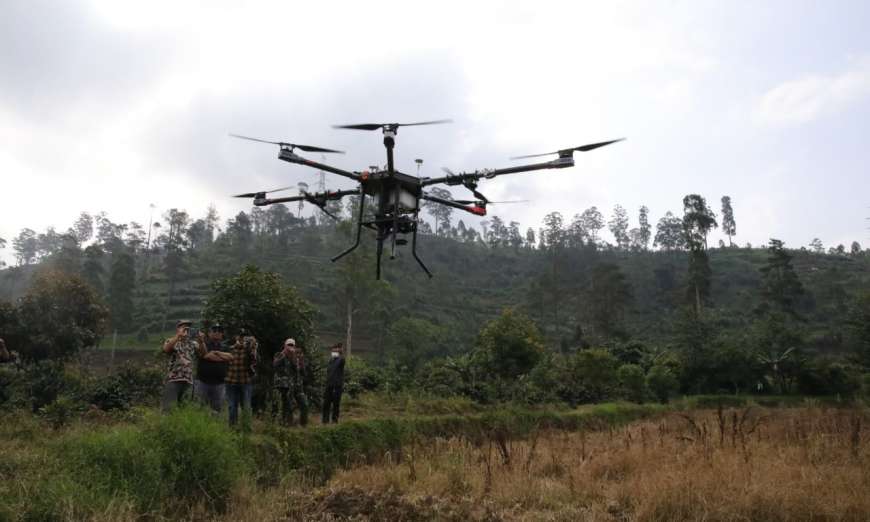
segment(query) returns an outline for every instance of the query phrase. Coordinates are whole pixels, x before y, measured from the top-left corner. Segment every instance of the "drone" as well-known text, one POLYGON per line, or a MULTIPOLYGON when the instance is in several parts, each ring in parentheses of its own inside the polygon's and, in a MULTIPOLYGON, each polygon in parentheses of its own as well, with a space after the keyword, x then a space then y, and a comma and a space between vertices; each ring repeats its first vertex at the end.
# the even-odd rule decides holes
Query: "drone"
POLYGON ((421 200, 450 207, 479 216, 485 216, 488 204, 494 203, 477 190, 479 181, 503 175, 547 169, 560 169, 574 166, 573 152, 586 152, 624 140, 623 138, 562 149, 552 152, 512 157, 511 161, 557 155, 553 160, 496 169, 484 169, 456 173, 444 167, 445 175, 440 177, 419 177, 398 171, 394 165, 394 151, 398 128, 448 123, 452 120, 435 120, 411 123, 368 123, 332 126, 336 128, 369 131, 382 130, 387 162, 385 168, 373 167, 360 171, 348 171, 302 157, 295 151, 342 154, 343 151, 302 144, 266 140, 233 134, 232 137, 279 146, 278 159, 331 173, 353 180, 359 186, 354 189, 311 193, 303 191, 297 196, 267 198, 267 194, 293 188, 289 187, 234 195, 240 198, 252 198, 255 206, 304 201, 314 205, 333 219, 338 219, 326 209, 327 203, 349 196, 359 196, 359 203, 355 242, 347 249, 330 259, 334 262, 351 253, 359 246, 363 227, 376 232, 376 279, 381 279, 381 262, 385 241, 389 241, 390 259, 395 259, 397 246, 407 245, 408 241, 405 236, 410 235, 412 255, 424 272, 431 278, 432 274, 417 253, 417 234, 420 223, 421 200), (441 184, 452 186, 462 186, 470 191, 476 199, 460 200, 441 198, 426 192, 426 188, 441 184), (365 217, 366 196, 371 196, 376 206, 373 217, 365 217))

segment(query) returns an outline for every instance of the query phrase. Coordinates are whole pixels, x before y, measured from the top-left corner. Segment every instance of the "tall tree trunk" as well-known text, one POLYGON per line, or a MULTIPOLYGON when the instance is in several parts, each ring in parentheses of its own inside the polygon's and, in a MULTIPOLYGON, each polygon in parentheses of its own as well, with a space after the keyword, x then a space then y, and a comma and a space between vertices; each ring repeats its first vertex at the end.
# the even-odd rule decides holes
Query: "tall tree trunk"
POLYGON ((352 331, 353 309, 353 304, 352 299, 348 296, 347 303, 347 310, 346 323, 347 327, 346 331, 345 352, 346 356, 350 357, 352 348, 351 341, 352 343, 352 331))

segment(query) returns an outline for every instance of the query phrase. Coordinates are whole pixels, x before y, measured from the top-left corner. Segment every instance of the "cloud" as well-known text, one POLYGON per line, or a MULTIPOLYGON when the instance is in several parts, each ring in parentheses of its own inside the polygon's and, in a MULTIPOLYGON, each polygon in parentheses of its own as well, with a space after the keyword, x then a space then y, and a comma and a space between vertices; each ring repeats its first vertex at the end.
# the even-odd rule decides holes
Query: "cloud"
POLYGON ((757 120, 763 124, 774 125, 804 124, 841 111, 853 104, 861 101, 870 95, 870 62, 864 60, 852 69, 837 75, 811 75, 785 82, 768 91, 761 99, 757 109, 757 120))

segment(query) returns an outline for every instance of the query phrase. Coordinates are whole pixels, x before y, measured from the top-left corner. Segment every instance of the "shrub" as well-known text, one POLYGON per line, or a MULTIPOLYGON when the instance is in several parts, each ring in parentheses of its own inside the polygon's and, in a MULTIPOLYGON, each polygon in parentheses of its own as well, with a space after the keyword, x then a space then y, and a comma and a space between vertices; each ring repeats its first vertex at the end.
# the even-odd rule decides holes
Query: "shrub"
POLYGON ((852 365, 831 359, 817 359, 803 368, 798 376, 798 388, 801 393, 809 395, 834 395, 851 396, 860 391, 861 385, 860 371, 852 365))
POLYGON ((663 404, 668 402, 670 395, 677 391, 679 383, 676 377, 672 371, 668 366, 661 364, 655 364, 650 369, 647 375, 647 386, 654 396, 663 404))
POLYGON ((647 393, 644 370, 638 365, 634 364, 624 364, 618 368, 617 375, 624 397, 631 401, 640 403, 644 402, 647 393))
POLYGON ((213 508, 223 508, 233 487, 245 474, 247 466, 237 435, 230 431, 225 424, 208 413, 196 408, 178 408, 169 415, 148 418, 143 426, 118 428, 111 431, 84 434, 69 441, 64 447, 63 460, 69 474, 90 488, 112 497, 125 497, 133 501, 140 511, 152 511, 162 504, 173 501, 190 503, 200 501, 213 508))

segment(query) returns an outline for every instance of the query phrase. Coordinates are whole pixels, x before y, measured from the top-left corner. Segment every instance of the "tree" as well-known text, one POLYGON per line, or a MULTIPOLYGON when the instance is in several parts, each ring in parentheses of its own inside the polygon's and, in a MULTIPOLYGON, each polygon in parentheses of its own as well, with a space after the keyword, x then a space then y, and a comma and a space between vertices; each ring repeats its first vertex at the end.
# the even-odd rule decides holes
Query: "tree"
POLYGON ((707 235, 710 229, 717 226, 714 214, 702 196, 695 194, 691 194, 684 197, 683 235, 689 248, 688 285, 688 297, 693 304, 696 315, 701 313, 702 303, 710 296, 711 271, 707 254, 707 235))
POLYGON ((683 227, 683 232, 687 245, 691 249, 707 248, 707 235, 711 229, 717 227, 716 217, 702 196, 695 194, 691 194, 684 197, 683 202, 684 206, 683 227))
POLYGON ((685 242, 683 234, 683 224, 681 219, 675 216, 669 211, 657 222, 655 239, 652 246, 657 246, 667 251, 681 250, 685 248, 685 242))
POLYGON ((617 371, 618 361, 610 352, 604 349, 587 349, 577 352, 568 362, 568 381, 574 389, 577 396, 582 402, 597 402, 609 398, 618 385, 617 371))
POLYGON ((804 294, 803 286, 793 268, 791 264, 792 256, 785 250, 782 240, 771 239, 769 243, 767 263, 760 270, 762 274, 762 281, 761 294, 762 304, 760 308, 764 311, 772 309, 797 317, 798 313, 796 308, 798 299, 804 294))
POLYGON ((589 288, 584 303, 593 325, 600 334, 605 336, 622 335, 620 326, 625 308, 630 302, 632 298, 631 287, 624 275, 617 265, 610 263, 600 263, 593 268, 591 275, 589 288))
POLYGON ((385 343, 389 358, 394 359, 401 365, 406 367, 413 371, 427 361, 436 357, 449 355, 448 351, 452 343, 448 341, 448 333, 446 329, 424 319, 408 317, 402 317, 391 324, 386 335, 385 343))
POLYGON ((722 210, 722 224, 723 232, 728 236, 729 242, 729 247, 733 246, 732 237, 736 235, 736 224, 734 219, 730 196, 724 196, 721 198, 722 210))
POLYGON ((630 243, 630 239, 628 233, 628 229, 629 221, 627 212, 622 206, 617 204, 614 208, 612 218, 608 223, 609 229, 613 235, 617 245, 620 250, 627 250, 630 243))
POLYGON ((563 245, 564 237, 563 218, 560 212, 550 212, 544 218, 544 227, 541 238, 547 249, 552 250, 559 248, 563 245))
POLYGON ((36 259, 38 246, 37 239, 37 235, 35 231, 28 228, 22 229, 17 237, 13 239, 13 249, 15 253, 16 260, 18 265, 29 265, 36 259))
POLYGON ((93 289, 78 276, 56 271, 46 271, 37 276, 27 294, 20 300, 17 311, 21 324, 26 325, 25 333, 26 338, 21 346, 20 353, 25 360, 35 361, 46 359, 60 360, 73 356, 83 348, 96 345, 105 332, 108 313, 102 301, 93 289))
POLYGON ((814 238, 809 244, 811 251, 817 254, 824 254, 824 247, 821 240, 818 238, 814 238))
POLYGON ((647 393, 644 370, 639 365, 633 364, 624 364, 617 369, 617 378, 624 395, 630 401, 638 403, 643 403, 646 397, 647 393))
POLYGON ((857 360, 865 369, 870 369, 870 291, 865 290, 855 299, 850 308, 847 321, 847 329, 849 336, 849 340, 855 354, 857 360))
MULTIPOLYGON (((430 214, 435 218, 435 231, 437 235, 445 235, 444 230, 450 228, 451 218, 453 212, 453 208, 442 204, 431 202, 426 202, 425 206, 430 214)), ((453 200, 452 193, 447 189, 439 187, 433 187, 430 191, 431 195, 442 199, 453 200)))
POLYGON ((494 375, 504 379, 514 379, 528 372, 539 362, 545 351, 542 337, 538 329, 529 317, 512 309, 505 309, 499 317, 487 323, 479 333, 475 346, 475 355, 480 364, 494 375))
POLYGON ((534 249, 536 245, 536 240, 535 233, 533 228, 529 227, 526 232, 526 244, 528 249, 534 249))
POLYGON ((661 364, 655 364, 649 370, 646 377, 646 382, 647 386, 655 397, 662 403, 667 403, 670 396, 678 390, 679 384, 677 377, 674 373, 668 366, 661 364))
POLYGON ((232 335, 245 327, 258 339, 261 358, 261 369, 271 376, 271 363, 273 355, 280 348, 287 337, 293 337, 302 349, 308 351, 313 348, 313 320, 315 311, 312 305, 300 295, 295 288, 286 284, 278 274, 259 270, 256 266, 247 265, 236 275, 215 280, 211 286, 211 294, 203 306, 203 319, 220 322, 232 335))
POLYGON ((639 231, 638 238, 640 246, 642 250, 647 250, 648 248, 651 237, 651 226, 649 222, 649 209, 645 205, 640 207, 639 212, 639 231))
POLYGON ((850 253, 853 256, 858 256, 862 254, 862 250, 861 245, 856 241, 851 242, 850 253))
POLYGON ((82 277, 95 290, 98 295, 104 294, 104 286, 103 279, 105 271, 103 265, 103 261, 104 253, 102 249, 99 245, 94 244, 87 247, 84 251, 84 262, 82 268, 82 277))
POLYGON ((580 227, 588 241, 593 244, 597 244, 599 239, 598 234, 600 230, 604 227, 604 217, 598 209, 594 206, 583 211, 579 218, 580 227))
POLYGON ((90 240, 93 235, 94 229, 94 219, 88 212, 81 212, 78 219, 75 222, 72 229, 76 239, 80 245, 90 240))
POLYGON ((133 299, 135 284, 135 269, 133 257, 125 251, 119 251, 114 254, 110 274, 108 292, 108 300, 112 329, 124 333, 133 331, 133 314, 134 310, 133 299))

